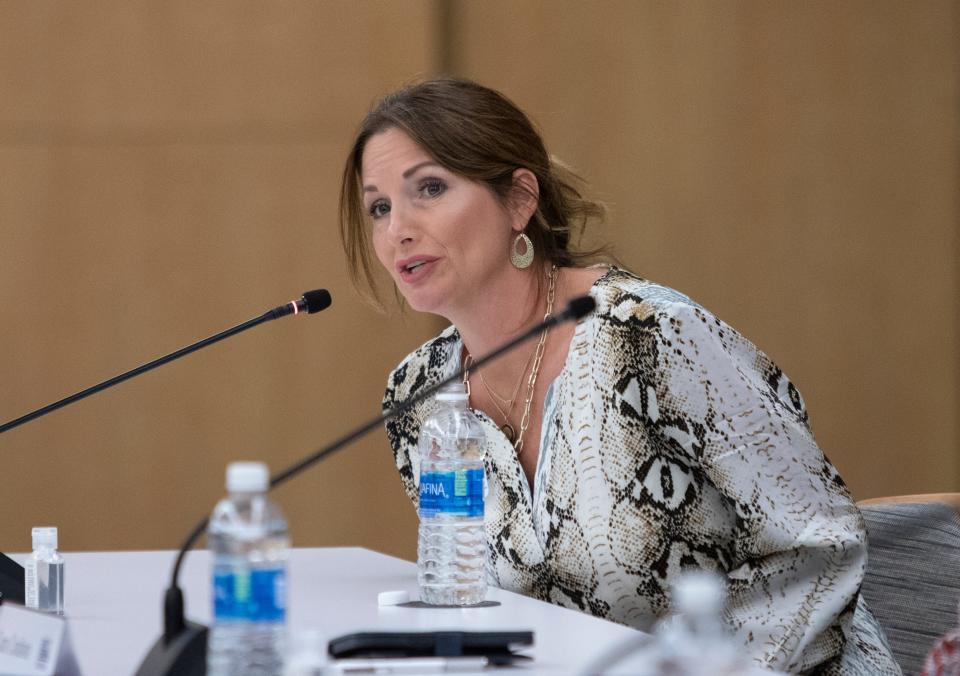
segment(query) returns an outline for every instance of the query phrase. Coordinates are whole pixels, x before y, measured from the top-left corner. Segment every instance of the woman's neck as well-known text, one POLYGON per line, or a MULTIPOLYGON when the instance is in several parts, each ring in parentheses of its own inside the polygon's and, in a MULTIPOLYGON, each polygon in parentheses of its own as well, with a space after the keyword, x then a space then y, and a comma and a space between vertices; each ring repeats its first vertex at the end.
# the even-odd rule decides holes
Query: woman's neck
MULTIPOLYGON (((468 353, 477 357, 484 355, 541 322, 545 311, 549 268, 539 267, 536 271, 532 268, 527 270, 512 270, 511 274, 499 276, 494 283, 476 294, 476 302, 449 318, 457 328, 468 353)), ((527 359, 522 347, 517 355, 511 353, 489 367, 490 372, 517 373, 512 362, 527 359)))

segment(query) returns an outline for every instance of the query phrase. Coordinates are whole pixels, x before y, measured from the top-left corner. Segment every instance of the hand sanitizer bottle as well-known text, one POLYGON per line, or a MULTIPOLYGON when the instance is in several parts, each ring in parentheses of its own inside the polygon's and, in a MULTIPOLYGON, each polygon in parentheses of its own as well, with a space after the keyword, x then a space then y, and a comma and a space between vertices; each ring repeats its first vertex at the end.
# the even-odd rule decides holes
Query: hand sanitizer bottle
POLYGON ((32 531, 33 552, 28 558, 25 565, 25 606, 59 615, 64 615, 64 559, 57 553, 58 539, 57 527, 34 527, 32 531))

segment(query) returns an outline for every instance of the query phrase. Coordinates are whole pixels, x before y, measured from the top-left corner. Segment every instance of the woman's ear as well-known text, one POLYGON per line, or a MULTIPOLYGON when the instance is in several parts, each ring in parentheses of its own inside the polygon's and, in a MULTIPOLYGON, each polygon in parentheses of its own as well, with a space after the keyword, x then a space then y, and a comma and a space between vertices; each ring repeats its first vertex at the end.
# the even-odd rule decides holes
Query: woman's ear
POLYGON ((518 168, 512 173, 512 188, 509 207, 514 217, 513 229, 518 232, 523 231, 536 211, 539 203, 539 186, 537 178, 533 172, 525 168, 518 168))

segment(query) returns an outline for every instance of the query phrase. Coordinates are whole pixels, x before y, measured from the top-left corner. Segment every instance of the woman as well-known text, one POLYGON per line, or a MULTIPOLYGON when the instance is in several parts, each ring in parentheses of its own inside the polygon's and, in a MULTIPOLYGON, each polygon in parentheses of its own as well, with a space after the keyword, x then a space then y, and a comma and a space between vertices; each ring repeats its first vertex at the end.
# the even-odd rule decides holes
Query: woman
MULTIPOLYGON (((513 351, 480 372, 468 372, 470 403, 487 429, 489 488, 486 524, 493 584, 646 630, 668 610, 668 587, 684 567, 693 566, 722 572, 728 583, 730 625, 758 664, 794 672, 899 674, 881 632, 858 595, 865 564, 865 526, 840 477, 815 444, 800 395, 783 373, 749 341, 685 296, 614 267, 583 267, 589 255, 576 251, 570 237, 604 210, 581 196, 574 176, 550 158, 528 118, 501 94, 471 82, 445 79, 416 84, 384 98, 365 119, 345 166, 341 196, 341 234, 355 280, 374 289, 371 249, 411 308, 444 316, 453 325, 408 356, 390 376, 383 406, 391 407, 529 328, 573 298, 590 292, 599 304, 592 316, 541 335, 534 347, 513 351)), ((435 405, 429 400, 387 426, 404 488, 417 505, 418 429, 435 405)))

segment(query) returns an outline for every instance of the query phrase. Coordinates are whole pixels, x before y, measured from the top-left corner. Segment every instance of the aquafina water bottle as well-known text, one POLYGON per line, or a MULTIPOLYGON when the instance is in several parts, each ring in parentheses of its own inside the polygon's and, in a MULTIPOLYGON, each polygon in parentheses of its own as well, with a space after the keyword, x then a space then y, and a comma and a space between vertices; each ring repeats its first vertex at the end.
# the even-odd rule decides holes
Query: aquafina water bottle
POLYGON ((210 676, 233 676, 274 675, 281 673, 283 668, 286 597, 286 563, 289 547, 287 523, 280 509, 266 497, 270 479, 264 463, 240 462, 230 464, 227 469, 227 488, 229 495, 218 503, 209 521, 207 537, 213 560, 213 620, 208 639, 207 672, 210 676))
POLYGON ((454 383, 443 388, 436 396, 439 407, 423 424, 419 439, 420 455, 418 573, 421 601, 428 604, 461 606, 477 604, 484 600, 486 593, 486 572, 487 552, 484 528, 484 474, 485 436, 479 421, 468 407, 468 396, 462 383, 454 383))

